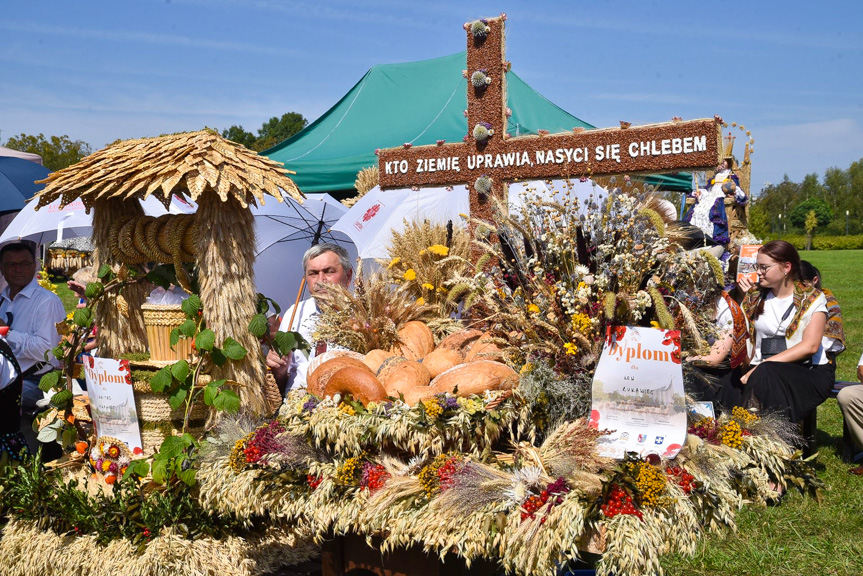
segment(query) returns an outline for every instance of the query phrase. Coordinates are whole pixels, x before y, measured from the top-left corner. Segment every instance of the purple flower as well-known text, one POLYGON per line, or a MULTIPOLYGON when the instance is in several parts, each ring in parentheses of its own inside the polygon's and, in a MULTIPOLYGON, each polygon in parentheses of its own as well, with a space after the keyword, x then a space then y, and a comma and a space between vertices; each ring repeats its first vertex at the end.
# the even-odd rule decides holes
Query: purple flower
POLYGON ((313 397, 309 397, 309 398, 303 405, 302 410, 306 412, 311 412, 315 409, 319 402, 318 398, 313 397))

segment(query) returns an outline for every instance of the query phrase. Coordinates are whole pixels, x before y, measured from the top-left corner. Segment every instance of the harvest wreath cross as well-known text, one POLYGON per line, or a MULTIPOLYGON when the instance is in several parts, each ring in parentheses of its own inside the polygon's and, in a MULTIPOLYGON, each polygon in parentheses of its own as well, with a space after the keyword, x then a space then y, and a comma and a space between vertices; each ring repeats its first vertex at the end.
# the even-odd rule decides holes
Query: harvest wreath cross
POLYGON ((620 127, 587 131, 583 128, 574 128, 572 132, 551 134, 541 129, 538 135, 510 137, 507 131, 507 119, 510 113, 507 107, 506 76, 511 64, 505 60, 504 27, 506 16, 465 23, 467 38, 467 109, 465 113, 469 132, 461 143, 446 143, 441 139, 434 145, 414 147, 410 145, 378 151, 381 189, 420 186, 466 184, 470 191, 471 219, 494 221, 489 195, 505 199, 507 182, 519 180, 557 178, 582 178, 620 174, 652 173, 691 169, 713 169, 721 158, 721 118, 704 119, 638 126, 622 122, 620 127))

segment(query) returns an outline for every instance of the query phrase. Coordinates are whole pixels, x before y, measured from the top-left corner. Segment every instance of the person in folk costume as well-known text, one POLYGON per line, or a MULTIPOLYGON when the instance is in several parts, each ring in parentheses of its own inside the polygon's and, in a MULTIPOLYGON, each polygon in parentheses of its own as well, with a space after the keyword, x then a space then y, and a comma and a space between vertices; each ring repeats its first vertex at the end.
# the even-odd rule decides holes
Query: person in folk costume
POLYGON ((730 161, 726 159, 717 166, 715 174, 709 181, 706 189, 699 189, 694 192, 696 201, 684 217, 683 221, 690 224, 700 230, 703 235, 706 244, 725 245, 730 242, 728 219, 725 206, 725 196, 733 196, 738 204, 745 205, 748 201, 748 197, 739 185, 739 178, 730 170, 730 161))
POLYGON ((814 409, 828 398, 835 379, 835 366, 829 363, 822 341, 827 323, 827 300, 822 291, 801 281, 799 255, 793 245, 780 239, 766 243, 760 248, 756 260, 758 279, 757 287, 742 278, 739 285, 746 293, 742 305, 753 328, 754 353, 749 370, 739 378, 739 383, 744 387, 742 405, 747 408, 768 412, 782 412, 789 421, 796 422, 804 418, 814 409))
POLYGON ((26 440, 20 428, 21 418, 21 400, 23 385, 22 371, 9 345, 4 337, 0 337, 0 468, 11 462, 19 462, 23 456, 30 454, 26 440))
POLYGON ((834 294, 828 289, 822 287, 821 274, 817 267, 805 260, 801 260, 801 279, 824 293, 827 303, 827 322, 822 342, 823 347, 830 363, 835 365, 836 357, 846 349, 844 327, 840 306, 834 294))

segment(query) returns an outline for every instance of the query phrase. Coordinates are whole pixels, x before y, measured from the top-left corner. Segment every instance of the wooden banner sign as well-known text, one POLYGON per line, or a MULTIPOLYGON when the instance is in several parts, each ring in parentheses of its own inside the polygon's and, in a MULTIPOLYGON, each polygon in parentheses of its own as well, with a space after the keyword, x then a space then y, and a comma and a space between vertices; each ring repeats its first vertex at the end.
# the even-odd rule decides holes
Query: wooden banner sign
POLYGON ((721 121, 717 118, 639 126, 631 126, 622 122, 619 128, 588 130, 579 128, 567 133, 511 137, 507 136, 506 76, 510 64, 505 61, 504 32, 505 14, 500 17, 466 24, 467 46, 468 107, 466 112, 468 132, 463 142, 416 147, 406 146, 378 151, 380 184, 383 189, 419 186, 467 184, 471 191, 470 208, 472 217, 490 220, 492 215, 485 191, 503 198, 506 183, 517 180, 560 178, 578 178, 604 175, 665 172, 689 169, 713 169, 721 159, 721 121), (481 177, 480 193, 476 194, 478 181, 481 177))

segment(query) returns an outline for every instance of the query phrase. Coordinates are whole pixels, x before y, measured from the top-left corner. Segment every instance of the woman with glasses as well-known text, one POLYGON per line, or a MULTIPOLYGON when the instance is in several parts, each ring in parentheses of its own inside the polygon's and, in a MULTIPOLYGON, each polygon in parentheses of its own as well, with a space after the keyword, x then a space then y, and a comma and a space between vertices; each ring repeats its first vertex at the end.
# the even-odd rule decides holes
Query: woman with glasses
POLYGON ((767 412, 782 412, 793 423, 804 418, 828 397, 835 378, 834 370, 821 346, 827 320, 826 298, 820 290, 801 281, 799 253, 789 242, 779 240, 766 243, 759 251, 756 260, 757 286, 741 279, 740 288, 747 292, 742 305, 753 327, 754 351, 750 369, 741 376, 740 383, 744 386, 743 406, 767 412))

